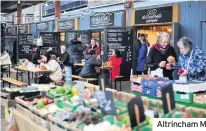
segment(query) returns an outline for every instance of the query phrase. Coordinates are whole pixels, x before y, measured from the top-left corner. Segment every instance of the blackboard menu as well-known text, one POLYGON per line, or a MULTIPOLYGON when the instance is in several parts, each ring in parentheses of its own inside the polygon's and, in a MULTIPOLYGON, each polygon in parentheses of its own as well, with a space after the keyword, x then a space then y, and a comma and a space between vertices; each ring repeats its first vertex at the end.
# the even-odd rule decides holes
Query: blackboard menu
POLYGON ((18 25, 18 32, 19 34, 23 34, 27 33, 27 26, 24 24, 20 25, 18 25))
POLYGON ((36 31, 40 31, 38 32, 44 31, 48 31, 49 27, 49 22, 40 22, 42 23, 37 23, 36 26, 36 31))
POLYGON ((4 38, 4 48, 9 54, 13 54, 13 51, 14 43, 17 39, 17 36, 15 35, 5 35, 4 38))
POLYGON ((75 23, 74 25, 75 21, 74 23, 74 19, 72 20, 58 21, 58 29, 59 31, 64 30, 74 30, 75 23))
POLYGON ((90 19, 90 27, 107 26, 113 26, 114 24, 114 13, 105 13, 107 14, 102 13, 104 14, 95 15, 91 16, 90 19))
POLYGON ((167 7, 154 8, 150 9, 140 10, 135 11, 135 24, 142 24, 153 23, 157 23, 172 22, 173 8, 174 7, 171 6, 167 7))
POLYGON ((88 32, 84 31, 67 31, 66 34, 66 44, 68 52, 71 52, 71 47, 70 49, 71 45, 71 40, 73 40, 74 39, 76 34, 79 34, 81 37, 82 41, 84 44, 88 44, 89 40, 89 36, 88 32))
POLYGON ((121 53, 122 57, 122 61, 120 75, 124 76, 125 79, 129 79, 130 75, 130 71, 132 67, 132 61, 133 51, 132 53, 133 45, 133 31, 132 29, 120 28, 106 28, 106 47, 107 45, 106 50, 107 54, 106 56, 107 58, 105 59, 109 59, 112 54, 112 52, 114 49, 118 49, 121 53))
POLYGON ((32 51, 33 39, 33 35, 31 34, 19 34, 18 37, 18 58, 21 59, 25 59, 32 60, 32 51))
POLYGON ((40 32, 40 37, 42 38, 43 48, 42 46, 43 52, 43 53, 50 48, 52 48, 54 52, 55 51, 57 54, 60 50, 59 37, 59 33, 55 32, 40 32))

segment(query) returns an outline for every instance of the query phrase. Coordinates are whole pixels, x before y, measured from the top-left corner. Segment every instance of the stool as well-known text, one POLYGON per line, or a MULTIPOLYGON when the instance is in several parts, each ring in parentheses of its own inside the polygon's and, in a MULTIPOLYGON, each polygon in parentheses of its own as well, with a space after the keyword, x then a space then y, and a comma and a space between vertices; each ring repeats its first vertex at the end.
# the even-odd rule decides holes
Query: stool
POLYGON ((121 90, 121 83, 123 76, 115 76, 115 90, 117 90, 116 86, 116 82, 119 81, 120 83, 120 92, 121 90))

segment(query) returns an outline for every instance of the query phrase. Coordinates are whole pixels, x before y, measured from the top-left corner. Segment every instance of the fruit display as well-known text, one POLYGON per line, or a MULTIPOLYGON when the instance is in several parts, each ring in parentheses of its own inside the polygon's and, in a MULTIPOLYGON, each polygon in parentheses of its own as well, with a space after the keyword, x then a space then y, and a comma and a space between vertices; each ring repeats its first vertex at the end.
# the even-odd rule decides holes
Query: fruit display
POLYGON ((200 94, 194 94, 193 97, 193 102, 202 104, 206 104, 206 93, 202 93, 200 94))
MULTIPOLYGON (((32 100, 28 100, 26 101, 28 105, 29 104, 36 104, 36 102, 38 106, 38 103, 45 103, 44 104, 45 105, 49 104, 53 102, 54 101, 48 98, 44 97, 45 98, 35 98, 32 100)), ((44 105, 42 104, 40 104, 42 105, 44 105)), ((41 107, 43 106, 39 106, 41 107)))
POLYGON ((74 112, 68 111, 63 112, 59 113, 57 113, 53 116, 59 120, 64 121, 71 123, 73 122, 75 123, 79 123, 81 122, 85 124, 85 125, 92 124, 97 124, 101 119, 100 120, 100 116, 99 114, 95 114, 92 112, 91 112, 90 108, 86 108, 82 106, 80 107, 75 111, 74 112))
POLYGON ((63 86, 65 87, 61 86, 57 87, 54 89, 49 90, 48 94, 53 97, 63 96, 67 95, 68 96, 73 96, 78 94, 78 89, 72 86, 73 85, 69 85, 67 86, 63 86))

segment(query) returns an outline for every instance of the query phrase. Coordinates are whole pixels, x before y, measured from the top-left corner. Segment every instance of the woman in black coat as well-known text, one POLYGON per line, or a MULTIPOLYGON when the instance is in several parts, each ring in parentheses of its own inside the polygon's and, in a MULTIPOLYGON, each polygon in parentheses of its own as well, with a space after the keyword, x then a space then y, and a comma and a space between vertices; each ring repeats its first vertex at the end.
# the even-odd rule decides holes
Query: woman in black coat
POLYGON ((155 69, 159 68, 163 69, 163 75, 164 77, 168 77, 169 79, 173 79, 172 72, 173 71, 170 65, 167 61, 167 59, 169 56, 173 56, 177 62, 176 55, 174 48, 169 44, 170 38, 168 34, 169 33, 163 32, 158 36, 157 44, 155 44, 151 47, 148 58, 148 64, 147 62, 148 67, 152 70, 157 70, 155 69))
POLYGON ((81 63, 81 61, 83 58, 84 57, 83 52, 86 48, 87 46, 82 44, 81 38, 80 35, 76 35, 75 39, 71 40, 72 47, 71 48, 71 56, 70 57, 72 61, 72 63, 81 63))

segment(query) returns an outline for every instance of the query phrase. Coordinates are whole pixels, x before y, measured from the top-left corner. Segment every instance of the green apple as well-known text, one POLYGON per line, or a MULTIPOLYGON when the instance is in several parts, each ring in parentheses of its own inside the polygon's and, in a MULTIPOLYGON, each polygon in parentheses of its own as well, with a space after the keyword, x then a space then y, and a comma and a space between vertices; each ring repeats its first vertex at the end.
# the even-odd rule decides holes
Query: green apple
POLYGON ((42 99, 41 101, 38 101, 37 104, 37 108, 41 109, 45 107, 45 103, 42 99))

